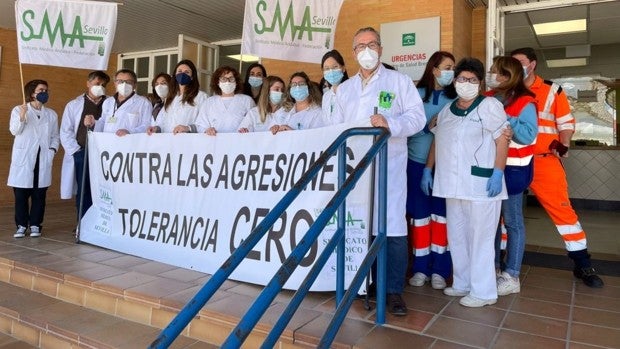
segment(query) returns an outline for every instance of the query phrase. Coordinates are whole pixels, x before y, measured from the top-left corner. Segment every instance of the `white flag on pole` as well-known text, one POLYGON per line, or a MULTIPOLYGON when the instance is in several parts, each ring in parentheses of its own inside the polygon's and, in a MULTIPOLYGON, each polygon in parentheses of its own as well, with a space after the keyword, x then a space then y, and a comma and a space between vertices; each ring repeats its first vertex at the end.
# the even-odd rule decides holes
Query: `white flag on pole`
POLYGON ((319 63, 324 53, 333 48, 335 30, 339 13, 343 0, 246 0, 241 53, 267 58, 315 63, 319 63))
POLYGON ((20 63, 103 70, 107 69, 108 61, 115 33, 117 13, 117 4, 97 1, 22 0, 17 0, 15 4, 16 25, 19 59, 20 63))

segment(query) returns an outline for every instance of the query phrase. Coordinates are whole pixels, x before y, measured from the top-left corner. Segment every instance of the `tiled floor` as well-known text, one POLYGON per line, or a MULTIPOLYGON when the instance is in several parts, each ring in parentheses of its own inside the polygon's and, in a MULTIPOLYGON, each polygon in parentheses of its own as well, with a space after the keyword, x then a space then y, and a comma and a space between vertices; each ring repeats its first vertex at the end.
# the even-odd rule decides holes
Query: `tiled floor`
MULTIPOLYGON (((480 309, 465 308, 458 304, 458 298, 451 298, 427 286, 416 288, 407 286, 404 296, 410 312, 406 317, 387 317, 387 325, 380 327, 374 325, 375 312, 364 309, 362 300, 356 300, 336 339, 337 347, 377 348, 620 348, 620 277, 602 276, 607 286, 601 289, 590 289, 574 279, 570 271, 524 265, 521 276, 522 284, 521 293, 500 298, 497 304, 480 309)), ((7 228, 0 238, 0 257, 40 266, 78 282, 89 282, 110 292, 120 292, 137 297, 150 297, 163 303, 178 304, 191 298, 208 278, 208 275, 106 250, 83 244, 74 244, 71 232, 74 219, 73 206, 67 202, 49 204, 42 239, 12 239, 12 228, 7 228)), ((314 293, 304 300, 302 307, 287 328, 291 337, 313 346, 324 331, 334 308, 334 293, 314 293)), ((620 261, 618 227, 620 220, 616 212, 580 212, 581 221, 588 234, 590 251, 595 259, 620 261)), ((228 280, 224 286, 204 308, 209 312, 226 314, 231 319, 242 314, 261 289, 257 286, 228 280)), ((525 212, 527 222, 529 250, 560 254, 564 253, 558 236, 540 208, 528 207, 525 212)), ((261 326, 267 327, 273 323, 292 295, 285 291, 278 296, 269 311, 261 320, 261 326)), ((87 331, 109 331, 111 327, 105 324, 80 321, 68 317, 71 326, 85 326, 87 331)), ((12 207, 0 208, 1 226, 12 227, 12 207)), ((33 304, 32 307, 50 307, 54 304, 33 304)), ((0 343, 10 340, 0 336, 0 343)))

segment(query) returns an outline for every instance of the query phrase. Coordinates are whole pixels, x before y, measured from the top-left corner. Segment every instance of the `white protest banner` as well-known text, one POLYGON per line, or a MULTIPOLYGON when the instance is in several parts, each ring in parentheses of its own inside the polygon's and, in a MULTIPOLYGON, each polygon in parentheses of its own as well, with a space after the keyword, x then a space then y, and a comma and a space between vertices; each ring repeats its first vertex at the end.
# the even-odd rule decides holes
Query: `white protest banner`
POLYGON ((381 36, 383 49, 381 58, 383 62, 392 65, 400 72, 409 76, 415 81, 419 80, 423 73, 429 58, 436 51, 440 50, 440 17, 432 17, 426 18, 381 24, 381 36))
POLYGON ((241 49, 241 54, 247 54, 267 58, 314 63, 319 63, 324 53, 333 48, 335 30, 339 13, 343 0, 246 0, 241 49))
MULTIPOLYGON (((320 155, 323 150, 345 129, 353 125, 338 125, 325 128, 285 132, 273 135, 269 132, 243 134, 235 133, 220 133, 214 137, 201 134, 154 134, 134 134, 122 137, 107 133, 88 133, 91 187, 94 203, 81 222, 80 237, 82 241, 126 253, 202 272, 213 274, 320 155)), ((232 275, 232 279, 265 285, 297 244, 337 190, 337 157, 332 157, 328 164, 290 206, 232 275)), ((367 250, 369 224, 368 220, 369 176, 365 175, 347 199, 347 214, 346 283, 350 282, 367 250)), ((333 218, 284 287, 291 289, 297 288, 336 229, 336 219, 333 218)), ((347 167, 356 165, 370 145, 373 138, 356 136, 347 141, 347 167)), ((311 289, 317 291, 335 290, 335 254, 311 289)))
POLYGON ((33 64, 99 70, 106 70, 112 46, 115 33, 117 13, 117 4, 97 1, 22 0, 16 0, 15 7, 17 41, 19 56, 19 62, 23 64, 33 64))

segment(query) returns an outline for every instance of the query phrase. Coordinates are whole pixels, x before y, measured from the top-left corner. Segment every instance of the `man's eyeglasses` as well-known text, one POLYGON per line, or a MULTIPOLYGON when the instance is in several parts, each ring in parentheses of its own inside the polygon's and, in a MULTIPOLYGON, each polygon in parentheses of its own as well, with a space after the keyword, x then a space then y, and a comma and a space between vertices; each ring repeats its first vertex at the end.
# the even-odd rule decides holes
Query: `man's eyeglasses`
POLYGON ((236 82, 236 80, 234 76, 232 77, 221 77, 219 78, 219 82, 225 83, 226 82, 236 82))
POLYGON ((130 79, 125 80, 121 79, 116 79, 114 80, 116 84, 126 83, 129 84, 134 84, 134 81, 130 79))
POLYGON ((362 43, 358 44, 353 47, 355 52, 359 52, 367 48, 367 47, 371 49, 372 50, 376 50, 380 47, 380 43, 376 41, 371 41, 373 42, 366 43, 362 43))
POLYGON ((479 84, 480 82, 480 80, 476 77, 467 78, 462 76, 460 76, 456 78, 455 81, 461 83, 469 82, 473 84, 479 84))

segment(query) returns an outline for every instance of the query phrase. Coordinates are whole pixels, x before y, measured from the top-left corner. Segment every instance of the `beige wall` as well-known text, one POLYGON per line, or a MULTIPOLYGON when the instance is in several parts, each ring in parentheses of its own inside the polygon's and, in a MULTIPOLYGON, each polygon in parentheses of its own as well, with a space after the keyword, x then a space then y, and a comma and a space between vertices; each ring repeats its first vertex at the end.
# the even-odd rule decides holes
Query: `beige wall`
MULTIPOLYGON (((345 0, 341 9, 335 39, 335 48, 343 54, 349 75, 355 74, 359 68, 353 56, 351 47, 354 33, 360 28, 370 26, 380 29, 380 24, 406 20, 439 16, 441 29, 440 48, 454 53, 457 59, 472 55, 484 61, 485 9, 472 10, 465 0, 345 0)), ((0 69, 0 119, 0 153, 0 162, 4 164, 0 169, 0 205, 13 205, 13 194, 11 188, 6 186, 13 137, 8 130, 9 115, 13 107, 21 103, 23 85, 20 81, 20 76, 16 45, 16 31, 0 28, 0 44, 2 48, 2 63, 0 69)), ((43 79, 48 81, 50 89, 50 99, 49 106, 59 114, 59 122, 66 103, 84 91, 87 70, 28 65, 23 65, 24 83, 33 79, 43 79)), ((313 64, 265 59, 263 62, 270 75, 277 75, 287 81, 291 74, 297 71, 304 71, 317 83, 321 78, 320 62, 313 64)), ((48 200, 52 201, 59 200, 59 185, 61 161, 64 153, 60 150, 55 160, 54 166, 53 183, 48 192, 48 200)), ((108 73, 112 74, 116 69, 116 60, 111 58, 108 73)))
MULTIPOLYGON (((85 91, 87 74, 91 71, 87 70, 31 65, 22 65, 23 83, 21 82, 16 43, 16 31, 0 28, 0 46, 2 46, 2 53, 0 69, 0 164, 0 206, 13 205, 13 193, 11 188, 6 186, 9 166, 11 159, 11 151, 14 137, 9 131, 9 121, 11 110, 17 105, 22 104, 22 97, 23 85, 27 82, 34 79, 42 79, 48 81, 50 93, 50 99, 47 106, 55 111, 58 115, 59 123, 66 103, 85 91)), ((60 201, 59 189, 61 161, 64 154, 61 147, 54 161, 52 184, 48 191, 48 201, 60 201)), ((116 70, 116 59, 110 59, 109 74, 116 70)))

